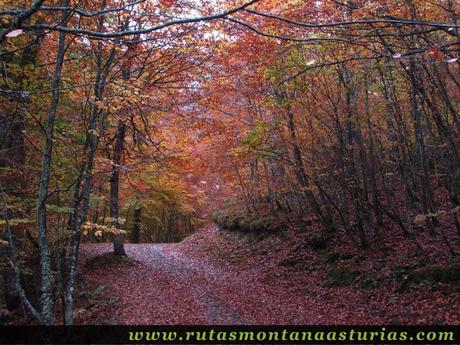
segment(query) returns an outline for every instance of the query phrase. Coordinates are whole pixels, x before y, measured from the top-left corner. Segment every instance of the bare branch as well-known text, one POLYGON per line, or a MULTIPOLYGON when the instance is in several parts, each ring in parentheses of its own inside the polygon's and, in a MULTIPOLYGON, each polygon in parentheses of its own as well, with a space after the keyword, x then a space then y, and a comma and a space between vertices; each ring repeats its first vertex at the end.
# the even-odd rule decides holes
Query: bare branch
POLYGON ((424 21, 413 20, 397 19, 369 19, 349 21, 344 21, 324 23, 312 23, 302 22, 290 19, 280 16, 268 13, 261 12, 251 9, 244 8, 244 11, 250 13, 260 16, 264 17, 278 20, 290 24, 303 27, 314 28, 319 28, 360 25, 379 24, 401 25, 406 26, 427 26, 432 27, 449 29, 454 28, 460 28, 460 25, 454 24, 443 23, 424 21))
POLYGON ((104 32, 65 27, 60 25, 45 24, 23 25, 22 28, 26 30, 45 30, 56 31, 78 35, 86 35, 92 37, 106 39, 127 36, 147 34, 152 32, 161 30, 171 26, 209 21, 221 19, 244 9, 256 3, 261 0, 252 0, 242 5, 218 14, 197 17, 180 19, 174 20, 148 28, 132 30, 124 30, 116 32, 104 32))

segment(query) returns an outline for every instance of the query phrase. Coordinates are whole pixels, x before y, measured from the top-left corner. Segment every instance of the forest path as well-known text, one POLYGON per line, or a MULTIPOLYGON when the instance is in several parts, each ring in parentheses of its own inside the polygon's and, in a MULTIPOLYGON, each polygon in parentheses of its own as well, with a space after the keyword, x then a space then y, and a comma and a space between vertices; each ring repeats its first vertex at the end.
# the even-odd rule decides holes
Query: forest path
MULTIPOLYGON (((276 236, 268 237, 263 241, 253 241, 220 231, 215 225, 211 225, 175 244, 125 244, 128 260, 114 260, 111 243, 91 244, 82 244, 80 254, 81 263, 80 268, 82 285, 77 298, 81 303, 76 311, 78 322, 88 324, 98 323, 121 324, 289 324, 429 324, 443 320, 448 324, 458 324, 458 294, 443 295, 443 291, 431 291, 421 288, 400 292, 396 291, 388 285, 369 290, 359 288, 355 285, 337 288, 326 286, 327 272, 332 266, 324 263, 325 252, 306 251, 300 263, 293 268, 283 264, 304 254, 290 249, 293 244, 276 236), (90 297, 78 299, 85 295, 90 297)), ((349 268, 357 269, 357 263, 349 268)))
POLYGON ((117 295, 119 299, 117 306, 118 315, 115 321, 121 324, 194 324, 198 323, 207 324, 250 324, 254 322, 241 316, 239 312, 217 292, 213 288, 216 281, 224 285, 232 285, 232 276, 214 267, 209 267, 205 261, 192 261, 183 259, 176 249, 176 244, 126 244, 125 248, 130 261, 122 263, 97 266, 91 265, 91 269, 85 271, 85 262, 97 262, 97 257, 112 252, 111 244, 83 244, 81 248, 83 275, 105 289, 107 287, 117 295))

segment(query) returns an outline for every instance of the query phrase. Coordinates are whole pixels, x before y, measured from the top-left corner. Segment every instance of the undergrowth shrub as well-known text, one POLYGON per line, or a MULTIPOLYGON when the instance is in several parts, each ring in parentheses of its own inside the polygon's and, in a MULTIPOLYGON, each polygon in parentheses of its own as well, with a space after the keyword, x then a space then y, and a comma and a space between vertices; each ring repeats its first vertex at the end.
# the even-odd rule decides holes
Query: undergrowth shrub
POLYGON ((246 213, 242 214, 227 209, 215 211, 213 215, 213 219, 223 230, 247 233, 256 233, 254 234, 272 233, 280 230, 280 225, 277 220, 276 216, 268 214, 246 213))

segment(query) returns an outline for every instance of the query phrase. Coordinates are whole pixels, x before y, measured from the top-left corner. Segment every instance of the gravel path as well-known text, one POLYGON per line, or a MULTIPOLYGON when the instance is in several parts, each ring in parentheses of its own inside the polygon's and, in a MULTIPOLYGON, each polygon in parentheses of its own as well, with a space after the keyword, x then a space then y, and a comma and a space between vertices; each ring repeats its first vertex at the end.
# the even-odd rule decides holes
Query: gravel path
MULTIPOLYGON (((92 268, 87 270, 83 269, 83 274, 86 278, 100 284, 108 285, 120 298, 117 322, 121 324, 198 324, 252 324, 251 320, 246 319, 233 307, 224 301, 213 289, 213 282, 232 284, 232 276, 225 272, 219 272, 217 268, 208 266, 204 263, 184 260, 173 250, 175 244, 126 244, 125 248, 130 262, 108 267, 92 268)), ((100 255, 112 252, 111 244, 84 244, 80 250, 84 268, 84 263, 100 255)))

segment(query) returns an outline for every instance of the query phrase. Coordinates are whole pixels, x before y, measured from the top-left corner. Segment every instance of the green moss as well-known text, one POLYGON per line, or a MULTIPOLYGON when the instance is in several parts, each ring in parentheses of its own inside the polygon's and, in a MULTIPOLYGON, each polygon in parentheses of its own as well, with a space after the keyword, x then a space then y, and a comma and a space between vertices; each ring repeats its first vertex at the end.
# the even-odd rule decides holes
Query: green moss
POLYGON ((354 258, 354 255, 349 253, 342 253, 344 254, 340 254, 342 255, 340 256, 342 260, 350 260, 354 258))
POLYGON ((240 227, 241 217, 237 217, 239 216, 235 217, 229 217, 227 221, 227 228, 232 231, 236 231, 241 228, 240 227))
POLYGON ((330 240, 328 237, 320 236, 312 236, 308 241, 308 243, 312 249, 317 250, 326 249, 329 245, 330 240))
POLYGON ((371 290, 377 288, 379 285, 379 283, 377 279, 372 276, 367 276, 361 281, 360 286, 360 288, 366 290, 371 290))
POLYGON ((292 257, 288 257, 288 258, 283 259, 280 263, 281 266, 288 267, 293 267, 297 265, 298 264, 298 260, 297 259, 292 257))
POLYGON ((260 218, 251 217, 248 228, 244 230, 246 230, 246 232, 258 233, 262 231, 263 226, 262 222, 260 218))
POLYGON ((448 267, 432 269, 424 272, 421 274, 426 278, 427 278, 431 279, 436 282, 450 283, 455 282, 459 282, 460 280, 460 265, 453 265, 448 267))
POLYGON ((400 284, 399 291, 405 291, 413 284, 422 284, 427 290, 432 291, 438 290, 441 284, 448 284, 460 282, 460 264, 455 264, 446 267, 421 270, 415 270, 410 268, 403 268, 399 267, 392 270, 392 276, 394 280, 400 284))
POLYGON ((340 254, 335 252, 329 252, 324 255, 324 259, 326 263, 331 264, 335 262, 340 259, 340 254))
POLYGON ((343 287, 352 285, 361 274, 359 271, 350 270, 345 268, 333 268, 327 273, 328 281, 325 286, 332 287, 343 287))
POLYGON ((115 255, 112 253, 108 253, 101 255, 94 258, 85 263, 85 266, 90 267, 95 267, 125 264, 132 265, 132 263, 128 257, 126 256, 115 255))
POLYGON ((245 233, 252 233, 259 234, 277 231, 279 229, 276 225, 276 218, 270 215, 266 216, 255 214, 244 214, 246 215, 236 214, 224 213, 224 211, 218 211, 213 213, 213 217, 214 221, 223 229, 230 231, 237 231, 245 233))

